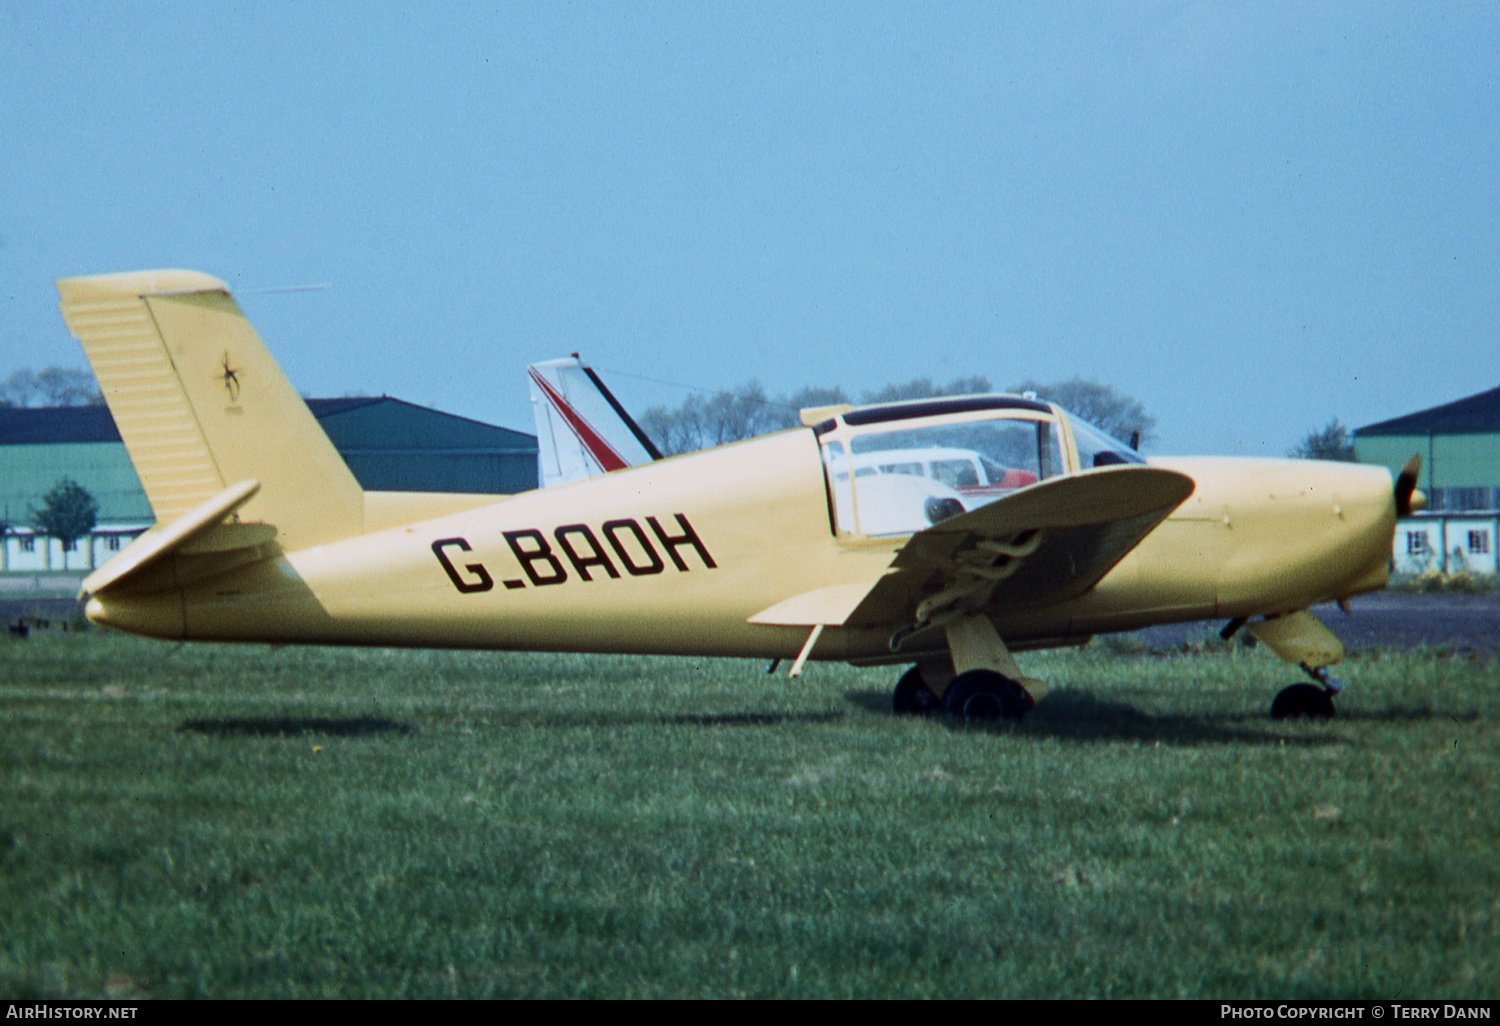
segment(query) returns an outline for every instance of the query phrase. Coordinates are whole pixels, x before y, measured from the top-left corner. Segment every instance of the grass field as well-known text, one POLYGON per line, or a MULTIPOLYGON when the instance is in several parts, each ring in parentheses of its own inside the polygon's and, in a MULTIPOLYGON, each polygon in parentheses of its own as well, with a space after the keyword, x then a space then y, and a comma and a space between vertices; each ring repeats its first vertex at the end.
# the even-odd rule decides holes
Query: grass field
POLYGON ((1054 694, 1020 725, 979 728, 889 715, 890 672, 813 665, 799 682, 764 675, 761 664, 667 659, 165 645, 92 632, 0 641, 0 996, 918 996, 1493 997, 1500 993, 1500 811, 1494 777, 1500 749, 1500 664, 1431 652, 1366 654, 1346 665, 1342 718, 1331 724, 1272 724, 1264 713, 1275 690, 1298 675, 1263 652, 1236 649, 1163 657, 1102 647, 1022 658, 1028 671, 1053 681, 1054 694))

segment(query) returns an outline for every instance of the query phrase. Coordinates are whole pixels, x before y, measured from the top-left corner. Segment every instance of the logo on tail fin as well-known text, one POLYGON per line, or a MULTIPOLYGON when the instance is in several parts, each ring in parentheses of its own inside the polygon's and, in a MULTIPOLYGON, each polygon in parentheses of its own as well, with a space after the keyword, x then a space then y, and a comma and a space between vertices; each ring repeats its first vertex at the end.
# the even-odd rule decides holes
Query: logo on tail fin
POLYGON ((231 403, 237 402, 240 394, 239 369, 232 367, 227 350, 223 356, 222 365, 223 371, 220 378, 224 385, 231 403))

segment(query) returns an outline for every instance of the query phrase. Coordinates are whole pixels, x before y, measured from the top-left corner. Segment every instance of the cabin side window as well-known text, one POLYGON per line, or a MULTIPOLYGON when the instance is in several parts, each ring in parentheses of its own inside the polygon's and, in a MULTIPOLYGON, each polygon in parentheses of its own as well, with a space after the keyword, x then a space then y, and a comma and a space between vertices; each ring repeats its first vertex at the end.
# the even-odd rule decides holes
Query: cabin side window
POLYGON ((880 537, 913 533, 996 500, 1053 475, 1061 469, 1059 434, 1054 419, 1032 415, 961 420, 888 422, 852 434, 844 441, 824 440, 823 453, 835 529, 841 533, 880 537))

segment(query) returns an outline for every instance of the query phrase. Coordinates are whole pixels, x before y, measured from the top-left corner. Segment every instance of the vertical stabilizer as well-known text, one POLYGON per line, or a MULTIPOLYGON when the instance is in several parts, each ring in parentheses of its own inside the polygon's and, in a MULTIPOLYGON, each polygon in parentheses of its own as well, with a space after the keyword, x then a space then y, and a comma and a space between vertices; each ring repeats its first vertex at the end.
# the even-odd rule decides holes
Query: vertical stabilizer
POLYGON ((57 283, 66 324, 83 346, 159 524, 171 523, 230 486, 249 479, 260 481, 261 491, 238 512, 243 520, 274 524, 282 547, 291 550, 355 535, 363 531, 363 496, 360 487, 302 399, 289 384, 222 281, 190 271, 152 271, 63 280, 57 283))
POLYGON ((538 363, 527 367, 538 439, 539 474, 543 488, 583 479, 662 458, 659 451, 599 379, 576 355, 569 358, 538 363))

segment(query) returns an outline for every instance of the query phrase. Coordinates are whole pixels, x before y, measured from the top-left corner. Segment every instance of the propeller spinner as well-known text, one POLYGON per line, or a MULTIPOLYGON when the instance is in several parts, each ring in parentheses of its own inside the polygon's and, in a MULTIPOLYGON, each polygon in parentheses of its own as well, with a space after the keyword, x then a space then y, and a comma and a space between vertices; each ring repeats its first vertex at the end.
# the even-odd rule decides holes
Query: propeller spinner
POLYGON ((1407 462, 1396 479, 1394 489, 1396 509, 1399 516, 1406 517, 1416 511, 1425 510, 1428 505, 1427 496, 1415 487, 1420 476, 1421 460, 1419 455, 1413 455, 1407 462))

